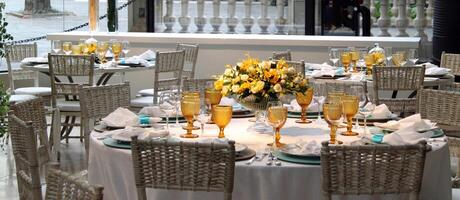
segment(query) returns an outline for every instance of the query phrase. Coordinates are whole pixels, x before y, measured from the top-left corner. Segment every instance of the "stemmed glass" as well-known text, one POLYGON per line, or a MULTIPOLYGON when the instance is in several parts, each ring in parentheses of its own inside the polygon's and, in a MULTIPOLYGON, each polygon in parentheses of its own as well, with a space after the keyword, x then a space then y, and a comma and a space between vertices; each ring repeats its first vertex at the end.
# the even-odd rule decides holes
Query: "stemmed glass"
POLYGON ((343 114, 345 115, 347 122, 347 131, 343 133, 342 134, 342 135, 347 136, 355 136, 359 134, 357 133, 352 131, 353 121, 352 123, 352 118, 358 113, 359 105, 359 101, 357 96, 346 95, 342 97, 343 110, 343 114))
POLYGON ((313 99, 317 104, 317 118, 316 122, 318 123, 321 122, 322 118, 321 117, 321 110, 322 104, 321 99, 325 97, 322 97, 323 91, 322 92, 323 87, 323 83, 315 83, 313 87, 314 87, 314 95, 313 99))
POLYGON ((367 118, 371 115, 375 108, 375 104, 373 104, 371 95, 365 94, 364 93, 363 98, 367 98, 367 101, 368 103, 362 106, 359 110, 359 114, 361 114, 364 118, 364 133, 367 133, 367 118))
POLYGON ((109 43, 104 41, 102 41, 98 43, 97 48, 97 56, 100 62, 101 63, 105 63, 106 61, 106 55, 109 48, 109 43))
POLYGON ((347 74, 349 70, 349 66, 351 61, 351 56, 349 52, 342 52, 341 56, 341 60, 344 68, 344 70, 347 74))
POLYGON ((65 42, 62 44, 62 48, 63 52, 67 55, 70 55, 72 52, 72 48, 71 50, 72 44, 71 42, 65 42))
POLYGON ((123 45, 122 51, 125 58, 126 58, 128 53, 129 53, 130 49, 129 50, 130 45, 129 41, 125 41, 127 40, 123 41, 122 42, 122 47, 123 45))
POLYGON ((200 109, 200 114, 199 114, 197 119, 200 123, 201 127, 201 136, 205 135, 204 134, 204 126, 211 118, 211 116, 206 107, 207 106, 202 106, 201 111, 200 109))
POLYGON ((354 49, 353 48, 350 52, 350 55, 351 61, 353 65, 353 72, 356 72, 354 73, 358 72, 357 65, 357 61, 358 61, 360 56, 358 51, 354 49))
POLYGON ((413 64, 417 64, 416 63, 418 60, 419 59, 417 49, 409 49, 408 54, 408 60, 412 62, 413 64))
POLYGON ((392 47, 385 47, 384 49, 386 56, 387 65, 389 66, 391 65, 392 55, 393 55, 392 52, 392 47))
POLYGON ((175 113, 175 123, 170 127, 180 127, 179 120, 179 106, 180 100, 179 95, 180 91, 178 90, 178 86, 176 85, 171 85, 170 87, 170 91, 173 95, 170 99, 170 101, 173 105, 174 103, 175 113))
POLYGON ((296 123, 305 124, 311 123, 313 121, 308 120, 306 116, 307 112, 307 109, 313 98, 313 88, 309 88, 308 90, 303 93, 296 93, 296 98, 297 102, 301 108, 301 117, 300 119, 295 121, 296 123))
MULTIPOLYGON (((196 119, 200 111, 201 106, 200 108, 201 103, 200 96, 199 92, 195 91, 184 91, 182 94, 182 99, 186 99, 191 100, 197 102, 198 107, 195 107, 195 112, 194 119, 196 119)), ((192 126, 193 131, 194 130, 198 130, 200 128, 196 126, 192 126)))
POLYGON ((181 135, 180 136, 180 137, 185 138, 194 138, 198 137, 198 135, 192 133, 193 128, 193 124, 194 118, 197 113, 196 112, 196 107, 198 107, 199 109, 200 105, 199 102, 195 101, 194 99, 188 98, 183 98, 181 101, 181 110, 184 117, 187 121, 187 125, 184 129, 186 130, 186 133, 181 135))
POLYGON ((113 59, 114 61, 118 61, 119 56, 122 50, 122 43, 116 40, 111 40, 111 48, 113 55, 113 59))
POLYGON ((268 102, 267 107, 267 114, 268 124, 269 124, 273 127, 274 131, 274 142, 272 146, 277 147, 282 147, 284 144, 280 142, 280 138, 281 138, 280 134, 280 130, 284 125, 287 119, 287 108, 283 106, 282 102, 280 101, 271 101, 273 102, 268 102))
POLYGON ((375 57, 371 54, 367 54, 365 55, 364 56, 364 62, 366 66, 366 75, 372 75, 372 68, 375 61, 374 58, 375 57))
MULTIPOLYGON (((212 111, 214 106, 220 103, 222 97, 222 93, 220 91, 216 90, 213 88, 207 88, 205 91, 205 102, 208 107, 208 110, 210 110, 212 114, 212 111)), ((213 121, 214 116, 212 115, 210 120, 206 123, 211 124, 215 123, 213 121)))
POLYGON ((342 116, 342 105, 339 103, 326 103, 324 104, 323 105, 323 112, 326 120, 329 124, 331 129, 330 134, 330 139, 329 143, 331 144, 335 144, 337 142, 336 137, 337 127, 340 122, 340 120, 342 116))
POLYGON ((394 64, 398 67, 404 66, 406 63, 406 61, 405 52, 396 52, 396 53, 392 55, 392 59, 394 64))
POLYGON ((164 92, 160 94, 159 101, 159 108, 165 113, 166 117, 166 128, 169 132, 169 119, 171 115, 174 111, 174 109, 173 105, 170 105, 170 101, 168 100, 174 95, 167 92, 164 92))
POLYGON ((61 47, 61 42, 59 40, 56 40, 52 41, 52 49, 55 54, 59 53, 61 49, 62 45, 61 47))
POLYGON ((232 116, 233 110, 232 106, 224 105, 216 105, 213 110, 214 121, 217 126, 219 127, 219 133, 218 138, 225 138, 224 131, 225 128, 231 120, 232 116))
POLYGON ((339 60, 339 50, 336 48, 329 48, 329 59, 332 63, 334 67, 335 67, 337 63, 339 60))

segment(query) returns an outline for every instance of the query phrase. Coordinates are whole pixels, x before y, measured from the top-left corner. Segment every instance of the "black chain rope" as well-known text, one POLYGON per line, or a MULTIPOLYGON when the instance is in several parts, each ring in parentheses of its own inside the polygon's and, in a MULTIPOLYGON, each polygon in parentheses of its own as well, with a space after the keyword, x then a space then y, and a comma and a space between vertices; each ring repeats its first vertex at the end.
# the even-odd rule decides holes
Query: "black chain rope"
MULTIPOLYGON (((15 45, 13 44, 29 43, 35 41, 42 40, 46 39, 46 36, 39 36, 41 37, 37 37, 26 39, 14 41, 6 42, 6 44, 10 44, 15 45)), ((88 26, 89 23, 87 22, 85 23, 75 27, 68 29, 67 29, 62 32, 71 32, 87 26, 88 26)), ((122 5, 117 8, 117 10, 121 10, 136 1, 137 0, 129 0, 129 1, 122 5)), ((108 14, 107 13, 104 15, 99 17, 99 20, 101 20, 107 17, 108 14)))

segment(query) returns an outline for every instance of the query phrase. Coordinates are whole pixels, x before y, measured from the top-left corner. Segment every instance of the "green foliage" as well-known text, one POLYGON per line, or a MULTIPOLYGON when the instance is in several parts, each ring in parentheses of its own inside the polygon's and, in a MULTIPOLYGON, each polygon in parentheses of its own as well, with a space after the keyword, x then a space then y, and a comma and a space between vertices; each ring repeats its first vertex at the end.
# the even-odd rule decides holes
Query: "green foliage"
POLYGON ((11 34, 7 33, 6 26, 7 28, 8 23, 4 17, 4 15, 3 13, 5 8, 5 4, 4 2, 0 2, 0 58, 3 58, 5 55, 5 43, 8 41, 12 40, 13 38, 11 34))
MULTIPOLYGON (((373 14, 374 17, 378 19, 380 16, 381 15, 380 10, 380 0, 376 0, 374 4, 376 10, 375 11, 373 14)), ((411 6, 410 13, 407 13, 411 19, 415 19, 416 17, 416 5, 411 3, 410 8, 411 6)), ((394 15, 391 11, 392 4, 393 3, 389 2, 388 9, 388 15, 390 18, 396 15, 398 13, 394 13, 394 15)))
POLYGON ((0 81, 0 138, 4 136, 7 131, 7 129, 6 116, 9 110, 9 95, 6 91, 6 90, 2 81, 0 81))

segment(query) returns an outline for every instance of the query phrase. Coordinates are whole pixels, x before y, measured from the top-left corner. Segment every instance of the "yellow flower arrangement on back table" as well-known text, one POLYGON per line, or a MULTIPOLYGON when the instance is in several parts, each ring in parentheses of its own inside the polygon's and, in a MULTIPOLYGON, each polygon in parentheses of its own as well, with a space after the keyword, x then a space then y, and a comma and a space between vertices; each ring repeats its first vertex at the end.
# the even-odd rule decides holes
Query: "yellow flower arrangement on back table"
MULTIPOLYGON (((259 59, 253 58, 247 55, 247 58, 233 66, 231 65, 227 65, 224 73, 218 76, 214 84, 215 90, 220 90, 223 96, 233 96, 240 104, 257 112, 258 115, 265 110, 268 102, 278 100, 281 96, 288 95, 293 95, 297 93, 305 93, 309 88, 308 80, 304 78, 303 72, 297 72, 295 68, 288 65, 283 59, 276 62, 267 60, 260 61, 259 59)), ((260 116, 257 121, 260 121, 260 116)))

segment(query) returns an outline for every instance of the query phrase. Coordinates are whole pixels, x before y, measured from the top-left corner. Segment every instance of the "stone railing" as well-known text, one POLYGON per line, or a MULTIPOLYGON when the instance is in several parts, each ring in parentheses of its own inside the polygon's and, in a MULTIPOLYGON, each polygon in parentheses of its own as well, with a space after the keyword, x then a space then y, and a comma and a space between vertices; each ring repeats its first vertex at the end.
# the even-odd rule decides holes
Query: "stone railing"
POLYGON ((288 0, 276 0, 276 6, 271 5, 272 0, 244 0, 240 1, 232 0, 198 0, 194 1, 188 0, 162 0, 160 6, 164 9, 156 9, 156 16, 163 20, 155 22, 163 25, 157 26, 158 32, 205 33, 230 33, 279 34, 287 34, 290 26, 288 17, 292 16, 287 13, 289 9, 286 5, 288 0))
POLYGON ((422 41, 426 41, 427 39, 426 28, 432 27, 433 15, 433 0, 364 0, 363 4, 369 7, 371 12, 371 16, 374 27, 378 27, 380 30, 379 36, 392 36, 405 37, 412 36, 421 37, 422 41), (414 35, 408 34, 407 29, 413 27, 416 31, 414 35), (394 27, 397 29, 397 33, 392 35, 389 31, 389 29, 394 27))

